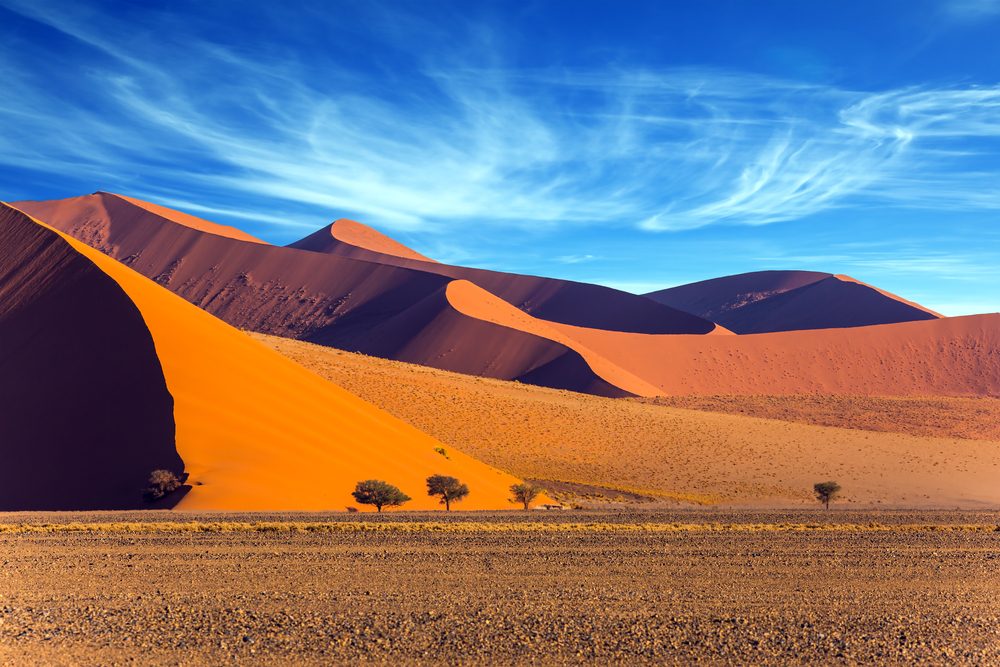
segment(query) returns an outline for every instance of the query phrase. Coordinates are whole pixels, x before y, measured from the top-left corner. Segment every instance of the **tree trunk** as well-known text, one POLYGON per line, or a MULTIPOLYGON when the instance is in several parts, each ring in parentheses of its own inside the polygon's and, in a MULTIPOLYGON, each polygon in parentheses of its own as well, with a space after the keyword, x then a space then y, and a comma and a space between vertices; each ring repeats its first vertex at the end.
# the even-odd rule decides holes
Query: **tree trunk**
POLYGON ((450 500, 446 495, 444 498, 446 506, 446 511, 449 511, 450 513, 450 500))
POLYGON ((376 505, 377 509, 377 512, 380 513, 382 512, 382 505, 376 505))

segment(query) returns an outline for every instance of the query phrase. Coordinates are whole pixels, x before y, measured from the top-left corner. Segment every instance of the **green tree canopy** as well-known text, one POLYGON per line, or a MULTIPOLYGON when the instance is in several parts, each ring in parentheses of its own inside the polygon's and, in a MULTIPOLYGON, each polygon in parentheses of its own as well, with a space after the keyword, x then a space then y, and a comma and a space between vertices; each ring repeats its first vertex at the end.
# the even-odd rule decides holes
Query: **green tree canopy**
POLYGON ((528 482, 515 484, 510 487, 512 494, 511 502, 515 503, 519 503, 523 505, 524 510, 529 510, 531 502, 545 490, 528 482))
POLYGON ((450 503, 463 500, 469 493, 469 487, 456 478, 443 475, 432 475, 426 479, 428 494, 430 496, 441 496, 440 502, 446 506, 446 510, 450 512, 450 503))
POLYGON ((817 499, 825 505, 826 509, 829 509, 829 503, 833 500, 837 498, 842 488, 835 481, 828 481, 814 484, 814 492, 817 499))
POLYGON ((352 495, 359 504, 374 505, 380 513, 384 506, 399 506, 412 499, 397 487, 381 480, 373 480, 358 481, 352 495))

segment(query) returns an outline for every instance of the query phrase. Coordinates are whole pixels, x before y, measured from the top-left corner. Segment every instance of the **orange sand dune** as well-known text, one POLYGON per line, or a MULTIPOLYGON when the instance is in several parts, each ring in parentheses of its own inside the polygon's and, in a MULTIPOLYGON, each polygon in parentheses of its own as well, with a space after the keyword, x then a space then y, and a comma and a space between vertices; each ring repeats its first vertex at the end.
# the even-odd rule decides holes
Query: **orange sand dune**
POLYGON ((96 193, 118 198, 148 211, 167 220, 201 231, 224 237, 268 245, 266 242, 247 233, 235 227, 214 223, 189 214, 148 202, 123 195, 111 193, 96 193))
MULTIPOLYGON (((279 355, 123 265, 84 244, 40 224, 4 205, 3 232, 44 229, 50 240, 57 235, 76 252, 66 255, 85 258, 114 282, 138 310, 150 334, 173 405, 177 449, 192 487, 177 506, 184 509, 297 510, 337 509, 355 503, 349 494, 358 479, 377 478, 393 482, 414 499, 406 506, 415 509, 437 508, 436 501, 426 496, 423 479, 434 473, 451 474, 467 482, 473 492, 462 506, 467 509, 510 508, 508 487, 517 480, 450 448, 446 458, 434 450, 441 443, 279 355)), ((84 384, 74 389, 96 415, 119 409, 94 390, 100 384, 84 384)), ((143 446, 141 434, 119 434, 122 447, 143 446)), ((111 364, 103 370, 113 377, 121 369, 111 364)), ((74 330, 66 327, 57 334, 72 339, 74 330)), ((31 266, 33 272, 46 272, 53 267, 31 266)))
POLYGON ((591 329, 535 319, 466 281, 455 281, 448 285, 448 297, 454 307, 466 315, 555 341, 579 353, 600 378, 636 396, 695 394, 782 394, 815 393, 864 395, 1000 395, 1000 315, 987 315, 844 329, 796 331, 746 336, 647 335, 591 329))
MULTIPOLYGON (((855 428, 899 431, 877 432, 675 408, 631 399, 611 399, 450 373, 430 368, 358 355, 293 340, 254 335, 303 365, 443 441, 521 477, 545 480, 550 489, 578 494, 576 499, 621 497, 625 502, 679 502, 818 507, 811 496, 812 483, 833 478, 844 487, 843 506, 952 507, 1000 507, 1000 441, 968 439, 969 430, 947 425, 956 411, 977 421, 983 434, 997 433, 987 422, 1000 414, 1000 399, 943 398, 921 403, 922 424, 914 428, 911 402, 886 399, 871 408, 880 414, 858 420, 855 428), (938 424, 928 433, 927 424, 938 424)), ((816 396, 794 414, 795 421, 808 421, 810 413, 821 418, 845 403, 837 397, 816 396)), ((730 405, 735 406, 741 397, 730 397, 730 405)))
POLYGON ((288 247, 324 253, 377 261, 381 255, 430 262, 435 261, 364 224, 348 219, 339 219, 288 247))
POLYGON ((809 393, 914 396, 1000 396, 1000 313, 844 329, 812 330, 737 336, 658 336, 626 334, 552 324, 566 335, 615 364, 656 386, 662 394, 784 394, 809 393))
POLYGON ((640 396, 653 396, 659 393, 656 387, 617 366, 571 337, 566 335, 553 324, 533 317, 466 280, 456 280, 447 285, 447 298, 454 308, 465 315, 551 340, 571 348, 581 355, 596 375, 627 392, 640 396))

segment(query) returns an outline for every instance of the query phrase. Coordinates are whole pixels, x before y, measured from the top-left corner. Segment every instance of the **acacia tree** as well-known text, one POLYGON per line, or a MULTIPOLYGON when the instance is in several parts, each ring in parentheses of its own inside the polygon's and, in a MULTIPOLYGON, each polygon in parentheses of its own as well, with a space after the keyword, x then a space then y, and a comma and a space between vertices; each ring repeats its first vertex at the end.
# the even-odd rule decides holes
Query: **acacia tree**
POLYGON ((817 499, 824 504, 827 511, 831 501, 837 498, 842 488, 835 481, 828 481, 814 484, 814 492, 817 499))
POLYGON ((450 511, 450 503, 463 500, 469 493, 469 487, 456 478, 442 475, 432 475, 426 479, 428 496, 441 496, 440 504, 445 504, 447 511, 450 511))
POLYGON ((513 503, 519 503, 523 505, 524 510, 529 510, 531 502, 545 490, 528 482, 513 484, 510 488, 513 496, 509 501, 513 503))
POLYGON ((412 499, 398 488, 384 481, 372 479, 358 482, 352 495, 359 504, 374 505, 380 513, 384 506, 399 506, 412 499))
POLYGON ((181 487, 181 481, 175 473, 169 470, 162 469, 158 469, 151 472, 148 481, 148 485, 145 491, 145 495, 148 500, 153 501, 158 500, 175 491, 181 487))

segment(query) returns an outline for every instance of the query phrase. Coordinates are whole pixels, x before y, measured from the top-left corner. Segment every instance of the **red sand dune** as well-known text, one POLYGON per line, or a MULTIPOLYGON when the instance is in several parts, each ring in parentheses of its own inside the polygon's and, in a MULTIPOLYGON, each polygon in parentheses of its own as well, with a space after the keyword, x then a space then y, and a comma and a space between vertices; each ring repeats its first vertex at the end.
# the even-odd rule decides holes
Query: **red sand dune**
POLYGON ((853 327, 939 318, 939 314, 914 303, 846 276, 804 271, 762 271, 713 279, 653 292, 645 296, 654 300, 717 322, 738 334, 813 329, 853 327))
POLYGON ((465 480, 473 491, 462 507, 473 509, 508 508, 508 486, 517 480, 451 449, 446 458, 434 450, 441 443, 279 355, 118 262, 3 205, 0 216, 0 305, 0 391, 4 400, 0 434, 3 457, 0 505, 3 509, 135 508, 144 477, 154 467, 185 468, 191 488, 177 506, 184 509, 297 510, 338 509, 354 503, 349 493, 357 480, 375 477, 395 483, 413 498, 407 507, 429 509, 438 505, 425 494, 424 479, 432 473, 451 474, 465 480))
POLYGON ((599 331, 564 325, 551 325, 609 361, 656 386, 661 394, 766 394, 783 395, 809 393, 896 396, 1000 396, 1000 313, 843 329, 826 329, 737 336, 652 336, 599 331))
POLYGON ((289 246, 311 251, 356 257, 390 265, 414 269, 458 280, 466 280, 481 287, 512 305, 539 319, 601 329, 647 333, 677 333, 700 334, 709 333, 716 329, 715 323, 643 297, 601 286, 562 280, 449 265, 422 258, 418 253, 387 239, 384 235, 359 223, 350 221, 349 233, 339 231, 345 221, 341 220, 289 246), (369 241, 373 238, 380 239, 377 243, 369 241))
POLYGON ((1000 314, 940 319, 845 329, 808 330, 744 336, 647 335, 599 330, 541 321, 510 307, 465 281, 457 281, 448 286, 449 299, 459 312, 493 323, 542 336, 578 352, 601 380, 637 396, 696 394, 763 394, 782 395, 808 393, 890 396, 1000 396, 1000 314))
POLYGON ((182 225, 213 234, 234 239, 257 243, 266 244, 266 242, 236 228, 231 226, 222 225, 205 220, 189 214, 155 204, 130 197, 109 193, 100 193, 112 197, 117 197, 157 215, 182 225))
MULTIPOLYGON (((208 311, 239 327, 447 370, 606 395, 797 393, 916 395, 998 395, 997 317, 938 319, 935 313, 843 276, 805 272, 767 272, 730 277, 675 289, 690 296, 686 307, 707 308, 738 321, 737 329, 781 321, 797 331, 752 336, 644 334, 579 326, 562 320, 585 320, 596 311, 600 319, 623 313, 631 324, 644 321, 649 300, 621 300, 615 291, 581 284, 455 267, 378 253, 378 263, 320 251, 268 246, 223 238, 181 226, 114 196, 100 194, 58 202, 27 202, 19 205, 122 261, 208 311), (865 319, 927 320, 865 327, 865 319), (547 309, 559 317, 539 317, 536 312, 547 309)), ((711 333, 728 334, 727 330, 698 319, 711 327, 711 333)))
MULTIPOLYGON (((309 341, 353 351, 455 371, 608 395, 620 395, 622 391, 599 380, 578 355, 558 342, 458 314, 444 296, 450 277, 415 269, 302 250, 239 241, 181 226, 114 196, 99 194, 51 202, 21 202, 15 206, 117 259, 202 308, 239 328, 309 341)), ((526 290, 536 284, 568 308, 570 292, 588 286, 510 276, 526 290)), ((674 312, 629 294, 627 299, 649 304, 655 311, 674 312)), ((610 307, 620 294, 608 289, 613 298, 604 303, 610 307)), ((590 301, 584 301, 576 309, 586 313, 590 301)))

